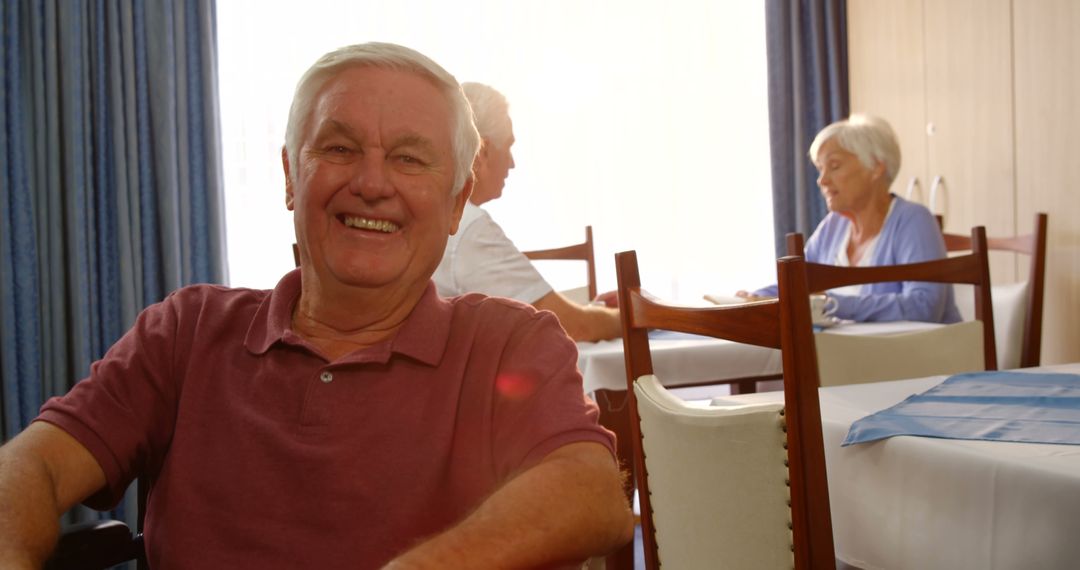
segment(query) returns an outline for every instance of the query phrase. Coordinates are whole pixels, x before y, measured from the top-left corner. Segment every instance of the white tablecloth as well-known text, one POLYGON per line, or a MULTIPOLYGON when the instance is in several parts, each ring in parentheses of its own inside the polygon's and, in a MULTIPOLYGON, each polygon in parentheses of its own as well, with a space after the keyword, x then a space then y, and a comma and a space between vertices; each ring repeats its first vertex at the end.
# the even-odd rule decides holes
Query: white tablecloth
MULTIPOLYGON (((655 372, 668 387, 718 379, 739 378, 779 373, 782 365, 779 351, 772 349, 709 338, 693 339, 663 339, 650 341, 650 350, 655 372)), ((583 376, 583 384, 586 394, 599 389, 626 390, 627 383, 622 340, 617 339, 595 343, 579 343, 579 368, 583 376)))
MULTIPOLYGON (((822 388, 820 392, 836 552, 839 559, 862 568, 931 569, 1049 569, 1080 568, 1080 446, 957 440, 904 436, 841 448, 840 444, 852 422, 940 383, 945 377, 822 388)), ((780 392, 725 397, 724 401, 745 403, 783 400, 780 392)), ((1080 364, 1042 367, 1038 370, 1080 373, 1080 364)))
MULTIPOLYGON (((716 380, 780 374, 782 366, 780 354, 777 350, 716 339, 703 338, 694 340, 682 339, 655 339, 650 342, 650 350, 656 374, 666 386, 676 386, 716 380)), ((579 364, 586 394, 598 389, 625 390, 627 384, 622 339, 595 342, 578 342, 579 364)), ((882 323, 843 323, 827 329, 823 334, 893 334, 942 326, 929 323, 901 321, 882 323)))

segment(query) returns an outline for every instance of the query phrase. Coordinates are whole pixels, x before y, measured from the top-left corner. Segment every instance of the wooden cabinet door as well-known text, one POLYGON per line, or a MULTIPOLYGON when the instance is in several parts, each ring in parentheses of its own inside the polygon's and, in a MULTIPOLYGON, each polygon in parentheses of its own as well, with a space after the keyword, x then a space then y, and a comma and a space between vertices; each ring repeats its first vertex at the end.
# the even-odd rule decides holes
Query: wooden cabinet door
MULTIPOLYGON (((1076 37, 1080 26, 1080 4, 1074 0, 1023 0, 1014 3, 1015 104, 1017 211, 1019 232, 1029 232, 1035 212, 1048 213, 1048 247, 1042 348, 1043 364, 1080 361, 1080 157, 1080 112, 1076 103, 1080 98, 1080 40, 1076 37)), ((1026 275, 1026 262, 1021 268, 1026 275)))
MULTIPOLYGON (((984 225, 991 236, 1012 236, 1016 231, 1012 77, 1011 0, 932 0, 924 3, 928 169, 932 185, 939 176, 943 187, 930 205, 935 213, 943 214, 947 232, 968 233, 973 225, 984 225)), ((993 282, 1008 283, 1017 280, 1015 256, 1011 254, 994 254, 991 261, 993 282)))
POLYGON ((847 5, 848 27, 849 85, 852 112, 876 115, 888 121, 896 132, 901 148, 901 168, 892 186, 892 191, 906 198, 908 186, 917 178, 920 188, 912 198, 925 204, 928 197, 925 97, 924 73, 923 0, 849 0, 847 5))

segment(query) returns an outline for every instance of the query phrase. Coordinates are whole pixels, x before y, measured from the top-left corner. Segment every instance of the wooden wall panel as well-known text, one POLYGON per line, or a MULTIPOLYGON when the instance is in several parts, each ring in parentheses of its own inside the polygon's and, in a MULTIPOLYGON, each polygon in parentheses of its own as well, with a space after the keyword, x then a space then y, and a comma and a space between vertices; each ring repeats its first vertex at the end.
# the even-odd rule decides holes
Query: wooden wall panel
POLYGON ((924 204, 928 195, 925 123, 925 103, 923 39, 923 5, 921 0, 849 0, 848 5, 849 81, 852 112, 861 112, 882 117, 892 125, 900 142, 902 158, 901 168, 891 190, 904 197, 912 179, 917 177, 921 185, 921 196, 914 196, 924 204))
POLYGON ((1017 0, 1013 6, 1015 77, 1016 182, 1018 228, 1022 232, 1030 231, 1034 212, 1048 213, 1048 257, 1042 357, 1043 363, 1080 362, 1080 109, 1077 105, 1080 94, 1080 2, 1073 0, 1017 0))

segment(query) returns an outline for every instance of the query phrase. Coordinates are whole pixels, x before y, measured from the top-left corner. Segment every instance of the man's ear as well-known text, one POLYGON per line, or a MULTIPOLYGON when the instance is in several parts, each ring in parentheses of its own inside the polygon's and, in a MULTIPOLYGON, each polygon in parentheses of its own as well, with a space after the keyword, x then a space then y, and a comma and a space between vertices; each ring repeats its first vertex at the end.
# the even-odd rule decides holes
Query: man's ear
POLYGON ((478 168, 478 164, 482 162, 486 162, 489 158, 489 145, 487 139, 481 138, 481 142, 478 151, 477 155, 474 161, 473 167, 474 173, 478 168))
POLYGON ((471 195, 474 182, 474 177, 471 173, 466 180, 462 189, 454 199, 455 201, 453 208, 452 217, 450 228, 449 235, 454 235, 457 231, 463 214, 463 210, 471 195))
POLYGON ((294 210, 294 192, 287 149, 283 144, 281 152, 282 164, 285 177, 285 182, 286 198, 285 200, 287 209, 291 211, 294 210))

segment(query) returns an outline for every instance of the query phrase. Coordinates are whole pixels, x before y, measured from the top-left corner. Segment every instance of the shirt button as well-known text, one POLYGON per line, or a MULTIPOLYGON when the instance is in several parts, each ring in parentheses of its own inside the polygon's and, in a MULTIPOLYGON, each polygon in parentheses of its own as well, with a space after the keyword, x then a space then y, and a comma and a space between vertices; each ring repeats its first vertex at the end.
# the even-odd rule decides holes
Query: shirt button
POLYGON ((333 378, 333 374, 328 371, 324 371, 320 376, 320 380, 324 383, 328 383, 332 382, 333 378))

